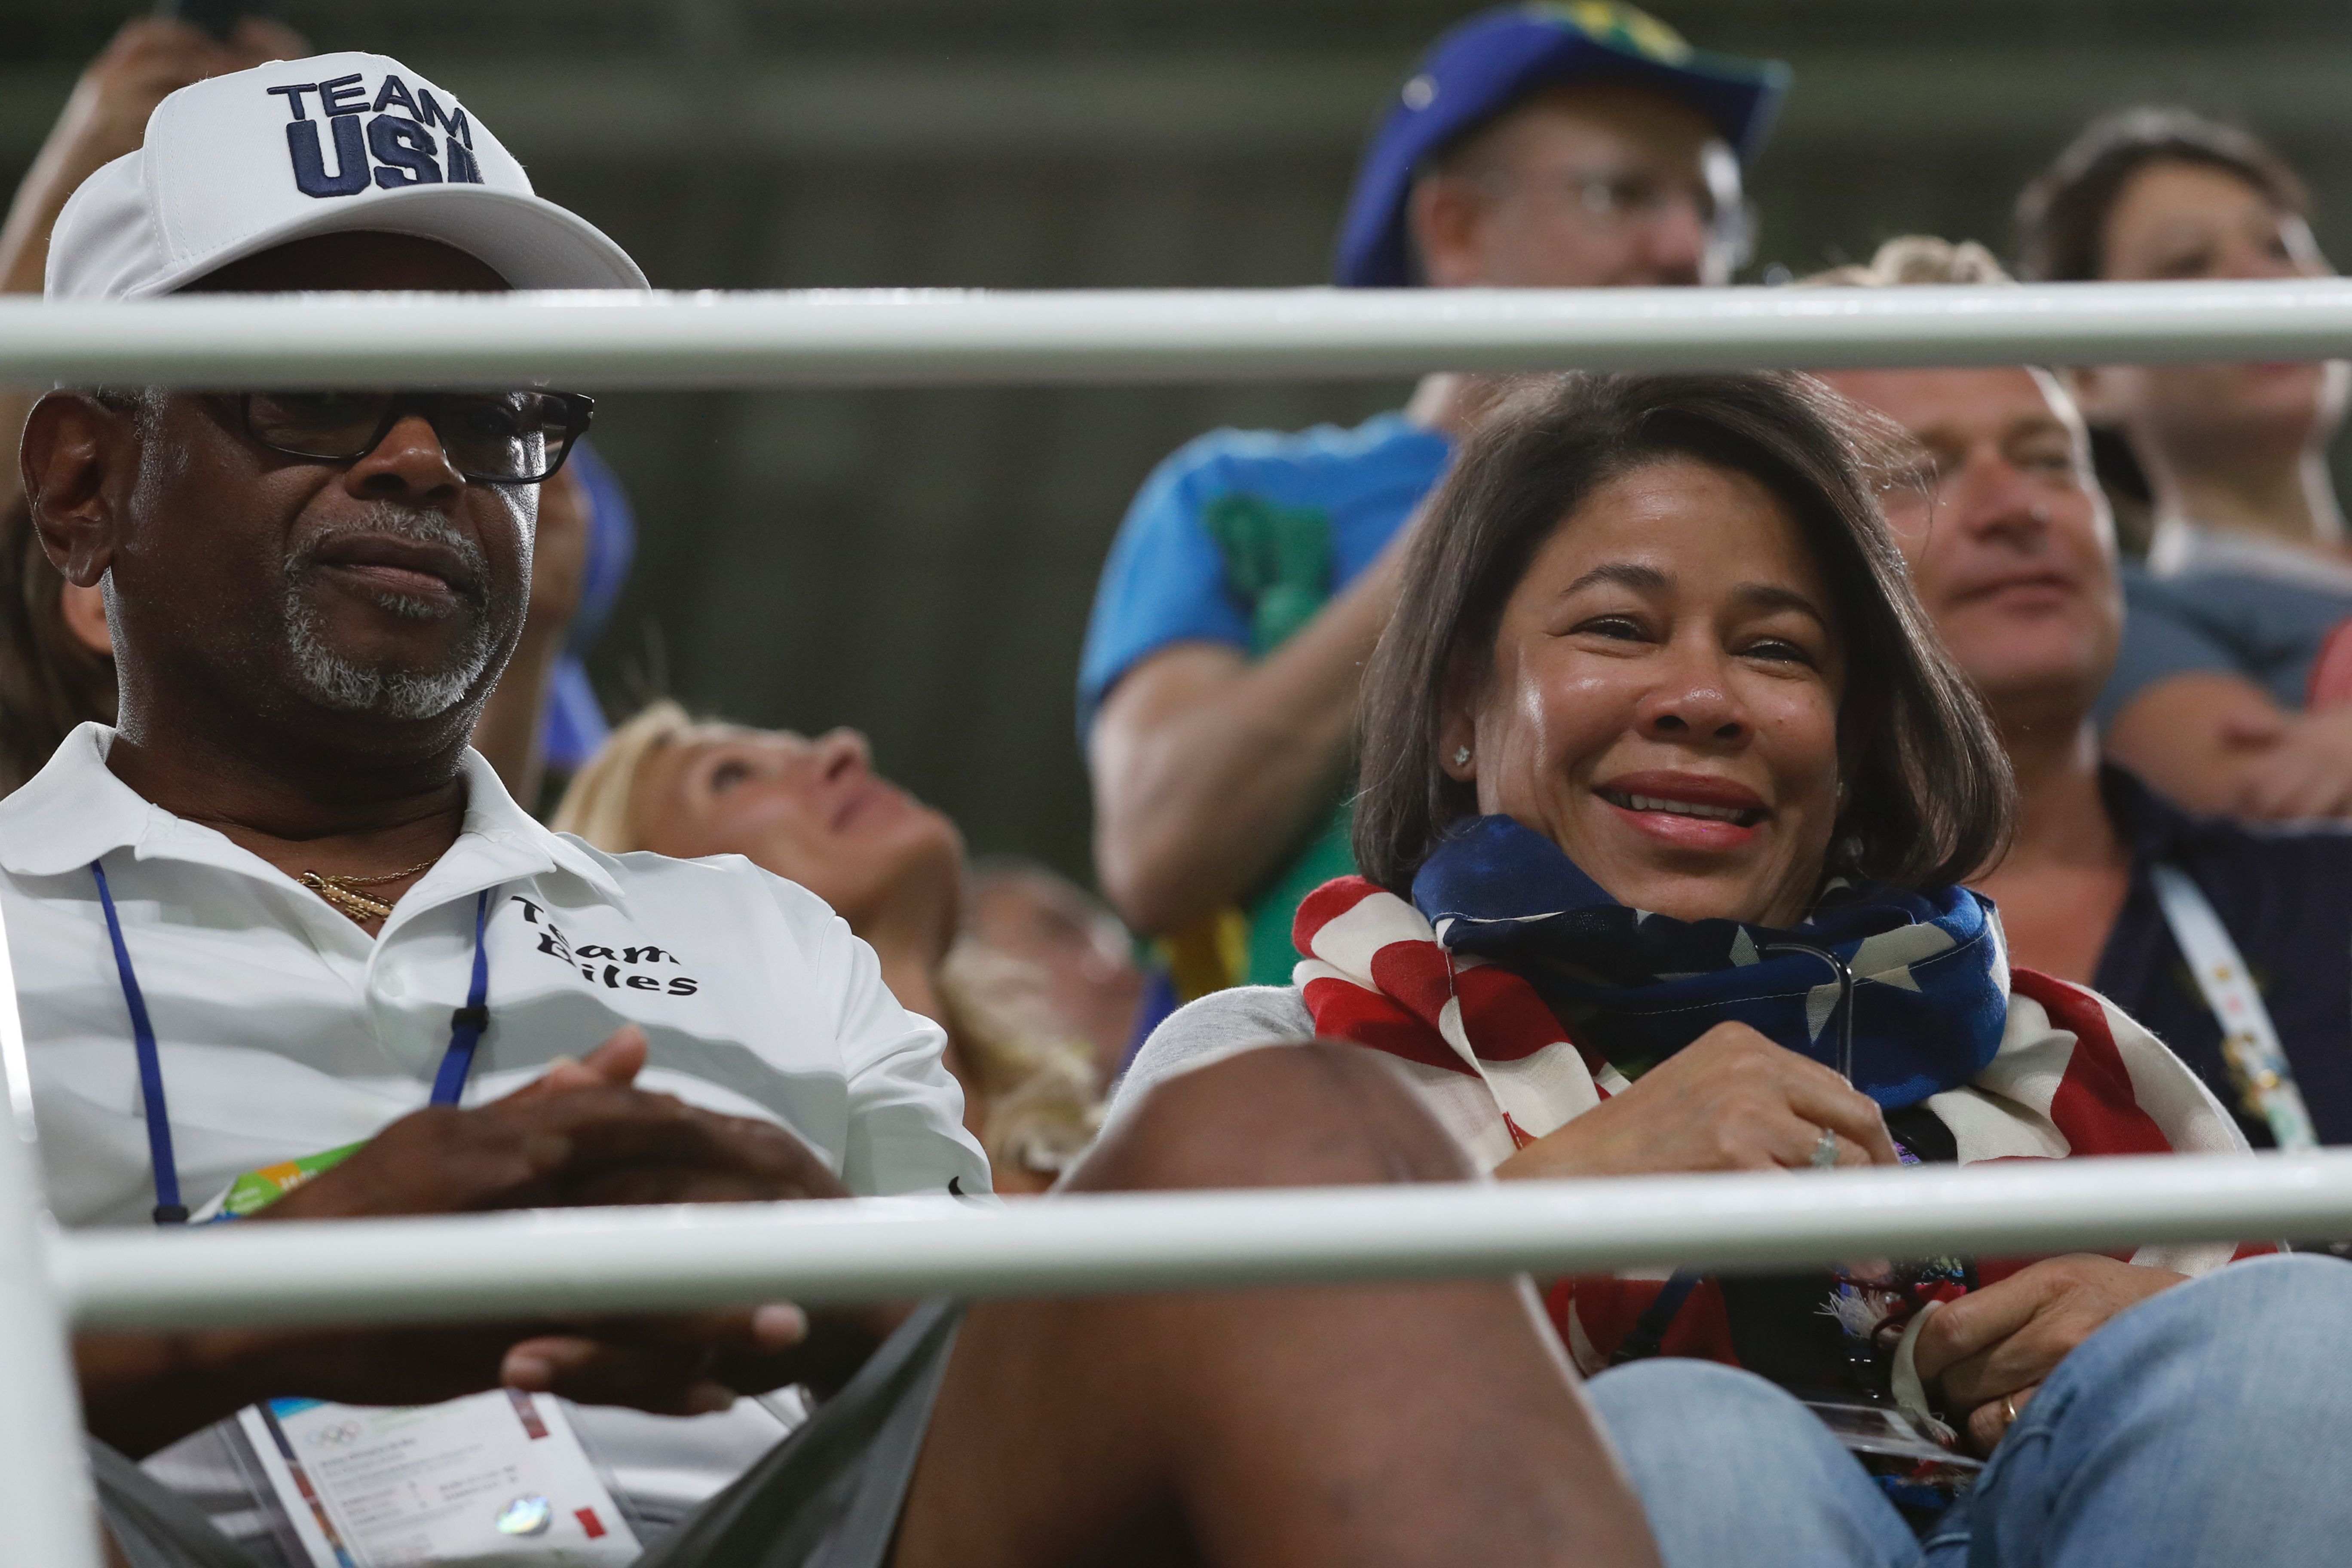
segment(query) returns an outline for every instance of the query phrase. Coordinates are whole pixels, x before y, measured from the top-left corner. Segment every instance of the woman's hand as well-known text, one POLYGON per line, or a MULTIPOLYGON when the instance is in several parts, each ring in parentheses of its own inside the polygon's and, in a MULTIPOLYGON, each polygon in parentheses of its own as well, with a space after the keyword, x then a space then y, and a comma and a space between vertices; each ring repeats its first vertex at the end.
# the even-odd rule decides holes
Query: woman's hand
POLYGON ((2261 822, 2352 816, 2352 710, 2337 709, 2315 713, 2280 715, 2265 723, 2265 716, 2252 716, 2231 722, 2222 732, 2226 742, 2260 752, 2243 764, 2231 813, 2261 822))
POLYGON ((1837 1134, 1839 1165, 1899 1163, 1878 1106, 1828 1068, 1778 1046, 1748 1026, 1727 1022, 1716 1027, 1643 1076, 1625 1090, 1518 1152, 1496 1170, 1497 1177, 1517 1179, 1807 1167, 1824 1129, 1837 1134))
POLYGON ((1969 1436, 1981 1452, 1990 1452, 2014 1417, 2064 1356, 2124 1310, 2185 1280, 2187 1276, 2086 1253, 2047 1259, 1940 1307, 1918 1331, 1914 1364, 1924 1383, 1938 1386, 1948 1408, 1965 1414, 1969 1436))
POLYGON ((2242 675, 2202 669, 2168 677, 2134 697, 2107 728, 2105 751, 2163 794, 2195 811, 2267 821, 2352 816, 2352 708, 2294 713, 2282 710, 2265 689, 2242 675))

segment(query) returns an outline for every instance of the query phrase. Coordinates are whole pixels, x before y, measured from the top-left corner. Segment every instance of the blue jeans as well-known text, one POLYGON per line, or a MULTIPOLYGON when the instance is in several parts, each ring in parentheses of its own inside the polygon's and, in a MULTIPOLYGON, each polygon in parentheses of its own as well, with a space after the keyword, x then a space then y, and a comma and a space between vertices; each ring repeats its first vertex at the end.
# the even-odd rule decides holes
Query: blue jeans
POLYGON ((2282 1257, 2251 1260, 2165 1292, 2123 1313, 2068 1355, 2019 1416, 1970 1494, 1918 1540, 1859 1466, 1800 1404, 1759 1376, 1709 1363, 1659 1359, 1610 1371, 1591 1380, 1588 1394, 1624 1459, 1669 1568, 1814 1568, 1848 1564, 1884 1568, 2294 1568, 2352 1561, 2352 1266, 2327 1258, 2282 1257))

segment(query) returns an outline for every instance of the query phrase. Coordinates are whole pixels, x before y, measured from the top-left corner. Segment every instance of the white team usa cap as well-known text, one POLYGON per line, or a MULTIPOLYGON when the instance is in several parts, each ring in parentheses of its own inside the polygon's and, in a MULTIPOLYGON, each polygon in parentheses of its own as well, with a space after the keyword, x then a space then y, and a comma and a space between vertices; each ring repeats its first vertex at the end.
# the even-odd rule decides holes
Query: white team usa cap
POLYGON ((232 261, 295 239, 352 230, 395 232, 439 240, 478 258, 517 289, 646 289, 646 278, 620 247, 587 221, 536 195, 521 166, 455 96, 383 55, 345 52, 280 62, 207 79, 170 93, 148 120, 142 149, 104 165, 71 195, 53 229, 44 293, 51 300, 137 299, 170 292, 232 261))

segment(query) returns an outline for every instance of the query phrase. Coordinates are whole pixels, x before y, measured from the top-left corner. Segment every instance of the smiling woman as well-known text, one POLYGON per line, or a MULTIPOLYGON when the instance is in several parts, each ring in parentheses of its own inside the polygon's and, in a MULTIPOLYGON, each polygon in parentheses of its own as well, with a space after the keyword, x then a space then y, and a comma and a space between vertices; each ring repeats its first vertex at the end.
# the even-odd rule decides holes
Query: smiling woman
MULTIPOLYGON (((1354 876, 1325 884, 1299 908, 1295 985, 1219 992, 1177 1013, 1145 1045, 1113 1105, 1113 1124, 1154 1085, 1206 1061, 1289 1037, 1338 1037, 1376 1051, 1496 1176, 1507 1179, 2224 1150, 2243 1142, 2192 1072, 2095 992, 2010 966, 1995 909, 1958 880, 2002 845, 2012 812, 2009 768, 1985 711, 1926 619, 1877 498, 1916 474, 1902 434, 1801 375, 1559 376, 1517 388, 1465 446, 1402 567, 1400 602, 1364 679, 1354 876)), ((1853 1405, 1910 1430, 1908 1458, 1887 1459, 1881 1427, 1787 1486, 1868 1534, 1939 1511, 1968 1464, 1959 1444, 1990 1451, 2071 1348, 2125 1306, 2229 1261, 2228 1247, 1992 1266, 1953 1256, 1772 1279, 1577 1279, 1551 1289, 1550 1315, 1626 1453, 1671 1562, 1683 1561, 1664 1521, 1717 1518, 1725 1470, 1690 1449, 1691 1431, 1750 1422, 1732 1469, 1775 1447, 1819 1454, 1824 1429, 1780 1393, 1660 1365, 1625 1382, 1624 1364, 1664 1355, 1744 1366, 1853 1431, 1853 1405)))
MULTIPOLYGON (((1541 813, 1528 826, 1569 834, 1613 791, 1739 810, 1751 819, 1728 858, 1641 853, 1643 896, 1685 877, 1742 879, 1765 904, 1705 910, 1746 920, 1789 915, 1811 900, 1822 871, 1923 887, 1953 881, 1996 846, 2006 823, 2007 771, 1996 737, 1905 585, 1906 570, 1874 502, 1870 476, 1886 479, 1895 439, 1801 376, 1578 378, 1530 386, 1496 413, 1434 507, 1394 618, 1367 675, 1356 855, 1372 881, 1403 891, 1448 823, 1478 813, 1541 813), (1657 670, 1672 670, 1702 705, 1658 704, 1657 670), (1625 742, 1586 749, 1570 726, 1622 729, 1625 742), (1574 749, 1575 776, 1549 768, 1528 747, 1574 749)), ((1646 840, 1687 828, 1629 810, 1646 840)), ((1613 858, 1635 840, 1598 834, 1583 853, 1613 858)))

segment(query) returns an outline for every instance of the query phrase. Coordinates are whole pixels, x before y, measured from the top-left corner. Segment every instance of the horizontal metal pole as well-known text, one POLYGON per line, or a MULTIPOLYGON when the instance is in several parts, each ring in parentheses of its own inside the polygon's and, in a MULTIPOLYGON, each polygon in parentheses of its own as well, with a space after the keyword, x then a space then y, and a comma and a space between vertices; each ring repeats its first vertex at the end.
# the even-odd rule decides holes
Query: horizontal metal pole
POLYGON ((534 1213, 449 1218, 239 1224, 184 1233, 81 1232, 52 1240, 52 1277, 82 1328, 383 1321, 701 1308, 778 1299, 819 1302, 923 1296, 1007 1297, 1690 1265, 1748 1270, 1872 1257, 2033 1254, 2163 1242, 2352 1235, 2352 1152, 2300 1156, 2159 1157, 1840 1172, 1543 1183, 1067 1196, 986 1209, 942 1198, 534 1213))
POLYGON ((593 391, 631 387, 1138 383, 1226 379, 1385 377, 1437 370, 1831 368, 1875 365, 2141 363, 2352 358, 2352 279, 2240 282, 1814 289, 1341 290, 1008 292, 899 290, 477 296, 182 297, 132 303, 63 304, 0 298, 0 382, 195 386, 551 384, 593 391))

